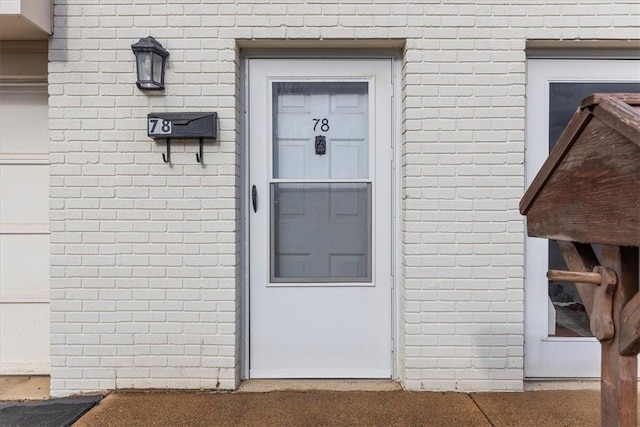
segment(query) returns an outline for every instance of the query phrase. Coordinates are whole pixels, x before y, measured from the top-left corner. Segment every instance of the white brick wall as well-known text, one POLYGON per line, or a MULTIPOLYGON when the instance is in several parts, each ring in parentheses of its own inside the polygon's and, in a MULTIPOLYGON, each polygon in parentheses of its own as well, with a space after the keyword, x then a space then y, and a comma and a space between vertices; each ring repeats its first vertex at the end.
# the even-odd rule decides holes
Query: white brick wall
POLYGON ((225 1, 169 0, 164 4, 142 0, 67 0, 55 3, 55 31, 50 43, 51 213, 52 396, 108 389, 134 387, 235 388, 239 378, 240 342, 240 166, 241 118, 238 39, 290 39, 288 45, 295 48, 297 39, 318 40, 317 46, 332 46, 331 40, 406 39, 402 63, 402 243, 399 377, 408 389, 451 390, 522 390, 523 382, 523 220, 516 209, 523 190, 525 50, 526 40, 639 39, 637 0, 575 2, 566 0, 503 2, 496 0, 454 2, 382 0, 298 1, 225 1), (148 111, 207 110, 219 112, 220 135, 217 144, 205 146, 205 168, 195 162, 196 144, 172 144, 172 168, 162 162, 163 144, 155 144, 146 136, 145 121, 148 111), (144 94, 135 88, 134 58, 129 45, 151 33, 170 51, 166 90, 161 94, 144 94))

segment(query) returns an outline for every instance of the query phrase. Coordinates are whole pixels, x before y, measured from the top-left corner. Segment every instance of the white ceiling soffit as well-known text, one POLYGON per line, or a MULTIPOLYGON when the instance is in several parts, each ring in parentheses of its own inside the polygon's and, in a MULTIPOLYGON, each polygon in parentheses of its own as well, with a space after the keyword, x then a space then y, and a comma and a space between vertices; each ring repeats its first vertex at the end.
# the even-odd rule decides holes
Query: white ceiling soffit
POLYGON ((46 40, 52 33, 52 0, 0 0, 0 40, 46 40))

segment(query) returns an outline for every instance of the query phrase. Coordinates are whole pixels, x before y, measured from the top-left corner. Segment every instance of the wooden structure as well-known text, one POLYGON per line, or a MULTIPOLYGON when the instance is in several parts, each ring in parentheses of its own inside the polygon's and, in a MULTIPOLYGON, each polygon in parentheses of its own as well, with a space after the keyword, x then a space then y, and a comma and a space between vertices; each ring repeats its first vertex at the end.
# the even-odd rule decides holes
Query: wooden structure
POLYGON ((594 94, 584 99, 520 203, 520 212, 527 217, 527 231, 530 236, 557 239, 570 272, 548 271, 550 279, 575 282, 590 319, 591 332, 601 342, 601 425, 606 426, 635 426, 637 422, 637 355, 640 350, 640 294, 638 290, 640 231, 640 94, 594 94), (602 254, 599 261, 590 244, 602 244, 602 254))

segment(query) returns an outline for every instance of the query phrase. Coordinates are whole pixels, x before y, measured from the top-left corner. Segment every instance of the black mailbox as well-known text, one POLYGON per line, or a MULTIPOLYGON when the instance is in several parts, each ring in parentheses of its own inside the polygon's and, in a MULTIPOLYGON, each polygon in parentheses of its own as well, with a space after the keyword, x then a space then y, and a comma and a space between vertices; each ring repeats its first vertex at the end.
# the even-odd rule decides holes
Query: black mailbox
POLYGON ((217 113, 204 113, 181 112, 177 113, 148 113, 148 136, 155 139, 160 138, 217 138, 217 113))
POLYGON ((203 151, 203 142, 204 138, 217 140, 217 113, 213 112, 209 113, 197 112, 184 112, 170 113, 167 112, 163 113, 148 113, 147 132, 149 137, 155 139, 165 139, 167 143, 167 151, 166 156, 163 152, 163 160, 170 164, 170 143, 171 139, 199 139, 199 153, 196 154, 196 158, 199 163, 202 163, 203 151))

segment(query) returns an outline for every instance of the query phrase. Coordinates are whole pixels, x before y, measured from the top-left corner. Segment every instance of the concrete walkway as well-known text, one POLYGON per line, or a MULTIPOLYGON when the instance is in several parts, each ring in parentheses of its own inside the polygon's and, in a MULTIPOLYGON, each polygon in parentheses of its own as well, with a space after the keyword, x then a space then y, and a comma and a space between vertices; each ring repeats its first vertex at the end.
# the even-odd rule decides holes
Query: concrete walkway
MULTIPOLYGON (((140 391, 112 392, 74 424, 74 426, 297 426, 525 426, 600 426, 600 392, 593 390, 531 391, 519 393, 458 393, 408 392, 398 390, 397 383, 346 381, 338 383, 317 381, 310 387, 299 381, 274 383, 245 383, 238 392, 140 391)), ((22 382, 13 378, 12 383, 0 381, 0 389, 4 396, 17 396, 10 385, 24 392, 30 388, 22 382)), ((42 379, 31 383, 42 399, 42 379)))
POLYGON ((73 425, 78 427, 103 426, 320 426, 568 426, 599 426, 599 393, 595 391, 547 391, 516 393, 451 393, 384 391, 276 391, 261 393, 130 392, 111 393, 73 425))
POLYGON ((49 398, 50 380, 49 376, 0 376, 0 401, 27 400, 40 400, 49 398))

